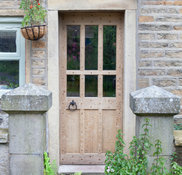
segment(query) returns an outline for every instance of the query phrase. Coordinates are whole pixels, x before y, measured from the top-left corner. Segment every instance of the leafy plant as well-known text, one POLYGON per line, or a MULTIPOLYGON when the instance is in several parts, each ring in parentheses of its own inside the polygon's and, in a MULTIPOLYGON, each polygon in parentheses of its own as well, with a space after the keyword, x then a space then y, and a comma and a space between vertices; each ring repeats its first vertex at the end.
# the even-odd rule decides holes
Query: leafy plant
POLYGON ((23 26, 28 26, 44 24, 46 15, 46 10, 42 6, 39 1, 40 0, 21 0, 20 7, 20 9, 23 9, 25 14, 24 18, 22 22, 22 26, 25 27, 23 26))
POLYGON ((175 124, 174 127, 175 130, 182 130, 182 123, 180 124, 175 124))
POLYGON ((162 144, 160 140, 156 140, 155 143, 155 150, 153 154, 155 158, 153 162, 152 166, 150 170, 148 168, 148 164, 147 155, 153 145, 150 141, 149 132, 149 127, 151 127, 150 122, 149 124, 149 119, 145 119, 145 123, 142 127, 144 131, 145 132, 138 137, 134 136, 133 139, 130 143, 129 151, 129 156, 125 154, 123 152, 125 144, 122 138, 122 135, 121 130, 118 131, 116 144, 115 145, 115 152, 108 151, 106 154, 105 167, 105 174, 112 175, 166 175, 182 175, 182 167, 175 162, 174 163, 174 159, 171 164, 171 169, 169 173, 167 169, 165 166, 165 160, 164 158, 160 156, 162 152, 162 148, 161 144, 162 144))
POLYGON ((157 175, 155 174, 161 175, 165 175, 169 173, 166 168, 165 165, 165 159, 159 155, 163 152, 162 151, 161 141, 157 139, 155 143, 155 147, 156 149, 154 153, 153 152, 153 156, 157 157, 155 158, 151 168, 151 175, 157 175))
POLYGON ((54 160, 51 164, 50 162, 50 159, 47 153, 48 152, 44 152, 44 175, 56 175, 57 173, 57 168, 56 163, 54 160))

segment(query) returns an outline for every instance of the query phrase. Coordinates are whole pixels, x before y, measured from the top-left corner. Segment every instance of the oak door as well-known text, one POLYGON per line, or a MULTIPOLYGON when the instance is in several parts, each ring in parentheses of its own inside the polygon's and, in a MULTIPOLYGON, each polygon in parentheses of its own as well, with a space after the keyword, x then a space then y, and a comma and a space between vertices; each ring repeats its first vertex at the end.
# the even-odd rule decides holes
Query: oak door
POLYGON ((108 150, 114 151, 116 133, 118 129, 122 129, 122 101, 123 97, 122 93, 123 73, 123 13, 69 13, 60 15, 60 164, 104 164, 105 156, 105 152, 108 150))

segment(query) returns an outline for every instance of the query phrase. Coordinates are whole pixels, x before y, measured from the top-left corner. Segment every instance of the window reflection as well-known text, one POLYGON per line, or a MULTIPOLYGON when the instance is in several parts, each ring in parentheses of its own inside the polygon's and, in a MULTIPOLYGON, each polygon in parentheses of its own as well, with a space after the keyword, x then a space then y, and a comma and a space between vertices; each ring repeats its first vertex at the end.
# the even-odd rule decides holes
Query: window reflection
POLYGON ((98 76, 96 75, 86 75, 85 78, 85 97, 97 97, 98 82, 98 76))
POLYGON ((0 61, 0 88, 15 88, 19 86, 19 61, 0 61))
POLYGON ((0 31, 0 52, 16 52, 16 31, 0 31))
POLYGON ((116 76, 114 75, 104 75, 103 78, 103 96, 106 97, 115 97, 116 95, 116 76))
POLYGON ((103 70, 115 70, 116 68, 116 26, 104 26, 103 29, 103 70))
POLYGON ((67 75, 67 96, 70 97, 79 97, 80 95, 80 76, 78 75, 67 75))
POLYGON ((67 69, 70 70, 79 70, 80 68, 80 26, 67 26, 67 69))
POLYGON ((86 26, 85 29, 85 69, 88 70, 97 70, 98 60, 98 26, 86 26))

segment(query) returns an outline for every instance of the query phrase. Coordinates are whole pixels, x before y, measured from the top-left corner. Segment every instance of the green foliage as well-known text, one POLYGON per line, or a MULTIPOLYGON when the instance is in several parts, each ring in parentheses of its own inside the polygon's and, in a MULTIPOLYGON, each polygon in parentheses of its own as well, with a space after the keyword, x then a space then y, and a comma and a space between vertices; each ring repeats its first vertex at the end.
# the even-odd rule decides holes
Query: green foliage
POLYGON ((175 130, 182 130, 182 123, 180 124, 175 124, 174 127, 175 130))
POLYGON ((176 162, 172 161, 171 165, 171 169, 169 173, 165 166, 165 159, 161 156, 162 150, 161 142, 160 140, 156 140, 154 145, 155 149, 153 155, 155 158, 152 165, 151 170, 147 169, 148 165, 147 155, 153 145, 150 141, 149 134, 149 127, 151 127, 150 122, 149 124, 149 119, 145 119, 145 123, 142 127, 144 131, 139 137, 134 136, 132 141, 130 143, 129 151, 129 156, 125 154, 123 152, 125 144, 122 138, 122 135, 121 130, 118 131, 116 144, 115 145, 115 151, 113 154, 110 150, 106 153, 105 168, 105 174, 112 175, 166 175, 182 175, 182 167, 177 164, 176 162))
POLYGON ((46 11, 47 12, 42 6, 39 2, 39 0, 21 0, 20 7, 20 9, 23 9, 25 14, 24 18, 22 22, 22 26, 24 27, 25 26, 37 25, 44 24, 46 15, 46 11))
POLYGON ((56 163, 54 160, 51 164, 50 162, 50 159, 47 153, 45 151, 44 153, 44 175, 56 175, 57 173, 57 168, 56 163))
POLYGON ((151 169, 151 175, 165 175, 169 174, 169 173, 165 167, 165 159, 159 155, 163 152, 162 151, 161 141, 157 139, 155 143, 155 152, 153 154, 154 157, 156 157, 153 162, 151 169))

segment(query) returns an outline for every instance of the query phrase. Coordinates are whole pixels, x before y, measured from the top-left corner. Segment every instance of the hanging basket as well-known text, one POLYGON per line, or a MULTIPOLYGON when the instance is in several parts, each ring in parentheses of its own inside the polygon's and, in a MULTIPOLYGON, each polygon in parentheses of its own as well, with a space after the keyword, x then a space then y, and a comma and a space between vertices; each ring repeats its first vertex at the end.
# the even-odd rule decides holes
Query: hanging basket
POLYGON ((24 38, 30 40, 38 40, 44 36, 46 32, 46 25, 38 25, 34 26, 29 26, 21 28, 21 32, 24 38))

